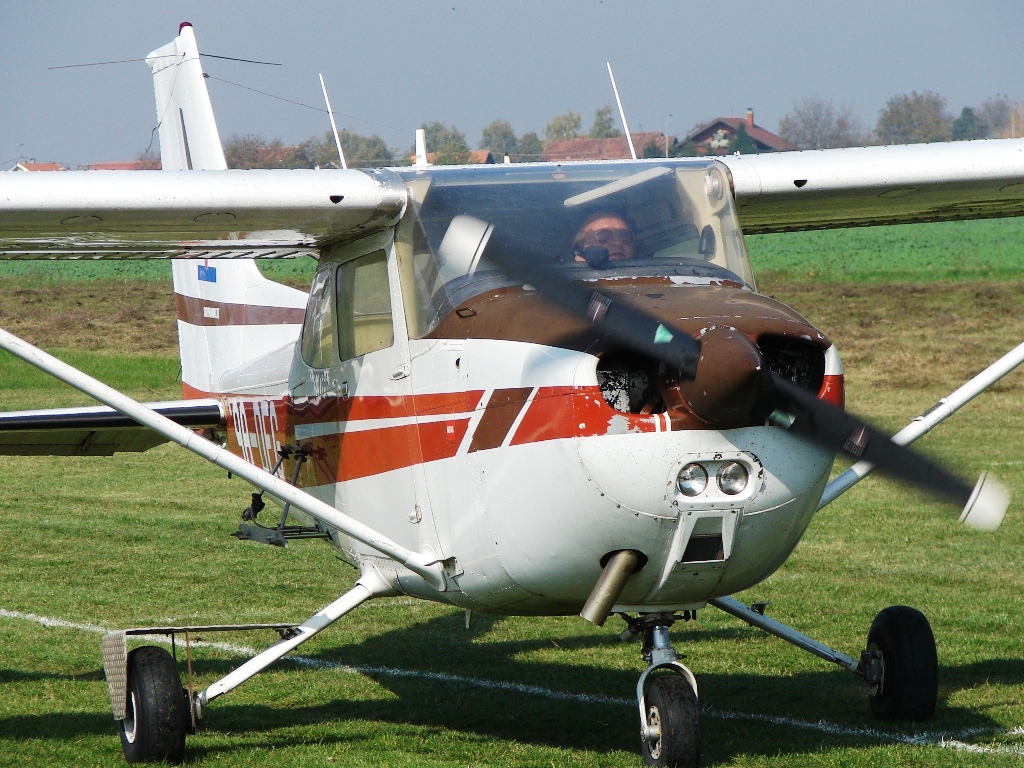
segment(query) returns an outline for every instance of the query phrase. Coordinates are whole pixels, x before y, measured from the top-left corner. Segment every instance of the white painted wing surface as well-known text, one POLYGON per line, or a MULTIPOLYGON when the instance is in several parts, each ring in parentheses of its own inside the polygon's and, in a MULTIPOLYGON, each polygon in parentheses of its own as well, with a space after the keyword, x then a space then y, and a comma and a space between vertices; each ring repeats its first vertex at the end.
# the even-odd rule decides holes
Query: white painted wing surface
POLYGON ((925 144, 850 148, 728 156, 720 158, 731 170, 740 221, 746 234, 857 226, 1024 215, 1024 138, 925 144))
POLYGON ((398 176, 386 170, 294 170, 132 171, 93 171, 38 173, 0 173, 0 258, 281 258, 315 252, 319 247, 395 224, 406 208, 407 192, 398 176))

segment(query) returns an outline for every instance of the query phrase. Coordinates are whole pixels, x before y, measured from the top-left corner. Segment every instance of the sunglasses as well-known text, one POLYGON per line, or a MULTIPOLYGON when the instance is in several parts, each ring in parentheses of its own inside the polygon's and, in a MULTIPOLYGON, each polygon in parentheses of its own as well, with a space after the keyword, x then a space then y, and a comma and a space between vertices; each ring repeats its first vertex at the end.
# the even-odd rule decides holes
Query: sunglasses
POLYGON ((633 245, 634 241, 634 237, 633 233, 630 229, 622 228, 603 228, 595 231, 585 233, 582 239, 585 243, 586 241, 595 242, 600 245, 607 245, 615 241, 623 245, 633 245))

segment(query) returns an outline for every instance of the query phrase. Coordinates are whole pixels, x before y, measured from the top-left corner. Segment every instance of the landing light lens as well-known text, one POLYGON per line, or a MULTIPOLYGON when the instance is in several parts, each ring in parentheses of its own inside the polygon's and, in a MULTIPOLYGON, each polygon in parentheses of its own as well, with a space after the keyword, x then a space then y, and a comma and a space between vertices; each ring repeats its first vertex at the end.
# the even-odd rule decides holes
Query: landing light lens
POLYGON ((744 465, 738 462, 727 462, 721 466, 717 474, 717 482, 722 492, 728 495, 736 495, 742 492, 746 488, 749 477, 748 471, 744 465))
POLYGON ((698 495, 704 491, 708 484, 708 473, 700 464, 692 463, 686 465, 678 472, 676 484, 679 492, 686 496, 691 497, 698 495))

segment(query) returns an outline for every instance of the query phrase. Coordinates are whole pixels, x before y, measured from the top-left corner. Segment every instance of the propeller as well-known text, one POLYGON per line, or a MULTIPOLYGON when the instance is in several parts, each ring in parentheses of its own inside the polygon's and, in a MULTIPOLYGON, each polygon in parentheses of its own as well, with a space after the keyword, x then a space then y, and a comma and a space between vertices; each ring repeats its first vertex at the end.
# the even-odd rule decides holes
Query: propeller
POLYGON ((507 274, 530 285, 627 346, 653 358, 678 371, 687 399, 696 412, 710 422, 737 409, 763 409, 771 423, 788 429, 832 451, 845 453, 854 459, 869 461, 884 473, 938 495, 961 507, 960 522, 982 530, 994 530, 1001 523, 1009 498, 1004 488, 984 472, 974 488, 945 468, 893 440, 859 418, 821 400, 789 380, 768 371, 758 347, 741 333, 717 328, 705 334, 705 344, 626 301, 570 279, 523 243, 495 229, 487 244, 487 257, 507 274), (731 366, 733 386, 723 394, 700 386, 706 370, 723 365, 731 366))

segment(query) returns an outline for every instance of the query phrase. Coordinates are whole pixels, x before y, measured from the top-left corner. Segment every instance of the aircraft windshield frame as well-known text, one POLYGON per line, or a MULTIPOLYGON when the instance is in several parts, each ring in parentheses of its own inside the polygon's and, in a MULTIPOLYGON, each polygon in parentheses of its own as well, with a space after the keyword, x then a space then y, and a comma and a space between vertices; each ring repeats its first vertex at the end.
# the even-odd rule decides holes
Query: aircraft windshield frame
POLYGON ((409 191, 411 203, 399 226, 396 242, 411 338, 425 336, 456 305, 483 291, 514 283, 487 261, 487 243, 493 230, 502 231, 502 240, 516 243, 516 258, 535 258, 584 280, 658 276, 676 283, 728 283, 755 288, 731 192, 728 169, 714 159, 699 159, 607 162, 412 168, 398 170, 409 191))

